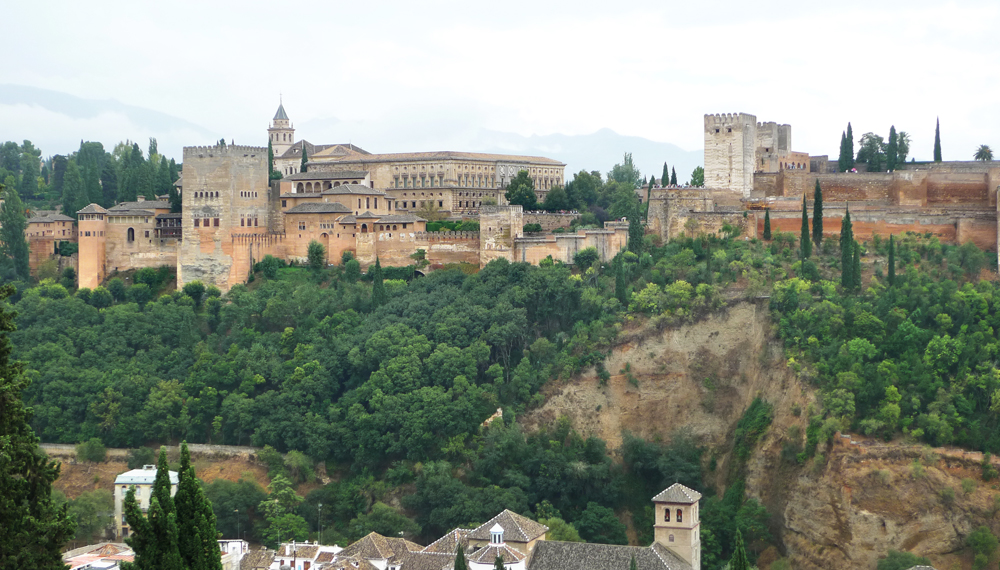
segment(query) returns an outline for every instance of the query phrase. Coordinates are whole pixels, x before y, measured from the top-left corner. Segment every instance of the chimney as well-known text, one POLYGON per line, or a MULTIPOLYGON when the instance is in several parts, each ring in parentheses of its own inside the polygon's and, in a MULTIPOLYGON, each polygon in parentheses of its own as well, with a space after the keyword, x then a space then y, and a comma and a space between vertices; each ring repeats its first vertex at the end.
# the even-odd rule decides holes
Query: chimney
POLYGON ((139 202, 143 202, 145 201, 145 197, 144 195, 141 195, 137 196, 137 201, 139 202))

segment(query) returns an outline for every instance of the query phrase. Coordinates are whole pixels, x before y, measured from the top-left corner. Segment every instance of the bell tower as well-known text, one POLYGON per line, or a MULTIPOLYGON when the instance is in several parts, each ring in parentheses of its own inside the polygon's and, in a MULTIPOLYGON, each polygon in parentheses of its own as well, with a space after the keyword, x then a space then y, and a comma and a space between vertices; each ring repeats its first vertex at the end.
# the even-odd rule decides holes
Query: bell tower
POLYGON ((699 502, 701 494, 679 483, 675 483, 654 497, 654 538, 655 542, 669 549, 690 564, 693 570, 700 570, 700 537, 699 502))
POLYGON ((269 139, 275 157, 281 156, 285 152, 294 144, 294 129, 283 107, 283 103, 279 102, 279 106, 268 131, 269 139))

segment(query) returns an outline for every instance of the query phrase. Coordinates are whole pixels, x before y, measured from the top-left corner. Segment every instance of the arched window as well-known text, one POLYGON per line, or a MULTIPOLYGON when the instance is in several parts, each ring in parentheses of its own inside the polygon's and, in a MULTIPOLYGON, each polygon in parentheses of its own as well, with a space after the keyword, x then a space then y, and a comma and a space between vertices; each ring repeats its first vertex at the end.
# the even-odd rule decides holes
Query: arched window
POLYGON ((127 233, 127 241, 132 243, 135 239, 135 233, 133 228, 128 228, 127 233))
POLYGON ((676 522, 681 523, 682 521, 683 513, 682 509, 677 509, 676 512, 676 522))
POLYGON ((368 231, 367 224, 362 224, 361 229, 362 233, 367 233, 368 231))
POLYGON ((397 226, 396 225, 392 225, 392 230, 395 231, 397 230, 397 226))
POLYGON ((664 522, 670 522, 671 518, 671 512, 669 508, 666 508, 664 512, 664 522))

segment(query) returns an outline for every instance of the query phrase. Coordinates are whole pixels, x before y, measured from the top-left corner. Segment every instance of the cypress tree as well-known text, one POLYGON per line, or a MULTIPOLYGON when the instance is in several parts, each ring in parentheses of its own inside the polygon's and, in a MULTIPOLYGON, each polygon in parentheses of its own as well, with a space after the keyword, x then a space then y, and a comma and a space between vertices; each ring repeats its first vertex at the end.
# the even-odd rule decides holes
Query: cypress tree
POLYGON ((853 286, 853 279, 851 275, 853 267, 853 233, 849 210, 848 209, 842 221, 840 237, 841 261, 842 278, 841 283, 846 290, 853 286))
POLYGON ((307 154, 307 150, 303 142, 302 148, 302 152, 300 168, 300 172, 304 173, 307 172, 307 165, 308 159, 307 154))
POLYGON ((763 235, 763 239, 769 241, 772 239, 771 226, 769 215, 769 209, 765 210, 765 215, 763 235))
POLYGON ((677 178, 676 171, 675 167, 672 167, 671 170, 670 184, 676 186, 678 183, 677 178))
POLYGON ((893 171, 897 168, 898 160, 898 135, 893 124, 890 129, 889 139, 886 148, 886 167, 889 172, 893 171))
POLYGON ((505 570, 503 559, 503 557, 498 555, 495 559, 494 568, 494 570, 505 570))
POLYGON ((273 176, 274 170, 274 155, 273 150, 272 143, 269 139, 268 146, 268 170, 269 178, 273 176))
POLYGON ((888 253, 888 258, 887 279, 890 286, 893 286, 895 282, 895 255, 894 238, 892 234, 890 234, 889 248, 888 253))
POLYGON ((730 570, 750 570, 751 566, 747 557, 741 532, 737 529, 735 545, 729 567, 730 570))
POLYGON ((847 129, 847 142, 846 146, 848 162, 846 170, 852 170, 855 166, 854 141, 851 123, 849 121, 847 129))
POLYGON ((463 549, 461 543, 459 543, 456 548, 456 557, 453 570, 468 570, 468 567, 463 549))
POLYGON ((661 186, 665 186, 669 185, 670 179, 670 175, 667 164, 668 163, 664 162, 663 170, 660 181, 661 186))
POLYGON ((0 208, 0 253, 11 260, 17 277, 26 281, 30 279, 29 260, 29 247, 25 237, 26 222, 25 209, 17 191, 13 188, 6 188, 0 183, 0 194, 4 201, 0 208))
POLYGON ((815 185, 813 211, 813 223, 812 234, 814 244, 818 247, 820 246, 823 238, 823 212, 822 191, 818 178, 815 185))
MULTIPOLYGON (((108 208, 114 206, 118 193, 118 175, 112 160, 106 160, 102 171, 101 178, 102 199, 100 205, 108 208)), ((176 190, 172 186, 172 192, 176 190)))
POLYGON ((177 164, 172 157, 169 162, 170 175, 171 183, 175 182, 179 179, 180 175, 177 164))
POLYGON ((842 130, 842 135, 840 143, 840 148, 838 162, 838 172, 845 172, 848 168, 849 163, 846 132, 842 130))
POLYGON ((861 279, 860 256, 860 244, 855 241, 853 245, 853 255, 851 277, 852 275, 853 282, 852 286, 855 291, 861 291, 861 279))
POLYGON ((934 146, 934 162, 942 162, 942 155, 940 135, 940 122, 938 117, 936 124, 934 146))
MULTIPOLYGON (((0 305, 0 570, 26 569, 55 570, 65 568, 60 549, 76 530, 76 525, 68 513, 68 504, 57 506, 51 496, 52 483, 59 477, 60 463, 50 461, 38 447, 39 440, 31 427, 32 410, 25 405, 22 394, 31 381, 22 374, 23 368, 20 363, 10 361, 11 347, 9 333, 16 329, 15 316, 7 302, 0 305)), ((16 292, 14 286, 9 284, 0 288, 0 302, 16 292)), ((17 194, 13 187, 4 191, 9 194, 17 194)))
POLYGON ((615 296, 623 307, 628 307, 628 302, 629 298, 626 271, 623 259, 619 255, 615 261, 615 296))
POLYGON ((634 554, 631 557, 631 558, 629 566, 629 570, 637 570, 637 561, 634 554))
POLYGON ((810 231, 806 197, 804 193, 802 204, 802 223, 800 235, 800 247, 801 257, 804 262, 807 259, 811 256, 811 248, 810 231))
POLYGON ((176 511, 173 499, 170 494, 170 481, 165 449, 161 448, 156 475, 149 504, 148 518, 144 517, 135 500, 134 493, 130 490, 126 497, 125 506, 126 521, 132 529, 132 534, 124 540, 135 552, 135 563, 122 565, 124 570, 185 570, 185 565, 180 553, 178 542, 179 536, 176 511))
POLYGON ((187 570, 222 570, 220 553, 217 542, 216 520, 211 504, 205 497, 190 460, 190 455, 187 444, 183 442, 181 446, 181 462, 178 489, 173 499, 177 514, 178 528, 178 548, 187 570))
POLYGON ((629 219, 628 238, 628 250, 638 255, 641 253, 644 245, 643 240, 644 232, 644 228, 637 214, 633 214, 629 219))
POLYGON ((76 218, 76 212, 87 205, 84 184, 80 170, 74 161, 69 161, 64 178, 62 198, 61 202, 62 208, 62 214, 76 218))
POLYGON ((372 293, 372 308, 374 309, 386 304, 388 301, 388 297, 383 280, 383 274, 378 256, 376 259, 376 263, 372 270, 372 280, 373 284, 372 293))

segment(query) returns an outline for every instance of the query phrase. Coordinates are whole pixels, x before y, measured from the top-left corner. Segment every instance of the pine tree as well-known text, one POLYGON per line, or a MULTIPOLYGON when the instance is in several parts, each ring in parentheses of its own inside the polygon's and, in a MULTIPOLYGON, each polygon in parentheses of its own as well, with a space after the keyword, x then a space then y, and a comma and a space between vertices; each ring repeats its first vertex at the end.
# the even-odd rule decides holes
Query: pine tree
POLYGON ((890 236, 888 254, 887 280, 889 285, 892 286, 895 284, 895 253, 894 238, 892 234, 890 236))
POLYGON ((854 141, 851 123, 848 123, 846 138, 847 136, 847 143, 846 145, 848 161, 846 170, 852 170, 855 166, 854 141))
POLYGON ((942 162, 942 155, 940 135, 940 122, 938 117, 936 124, 934 146, 933 157, 934 155, 934 162, 942 162))
MULTIPOLYGON (((30 426, 33 411, 24 404, 22 394, 30 382, 22 373, 22 364, 10 361, 11 348, 9 333, 15 330, 14 314, 6 302, 0 305, 0 570, 34 569, 52 570, 65 568, 60 549, 76 530, 75 522, 68 515, 68 505, 56 506, 51 497, 52 483, 59 477, 60 463, 50 461, 38 447, 39 440, 30 426)), ((0 287, 0 300, 7 299, 16 291, 10 284, 0 287)), ((16 190, 10 187, 4 194, 16 194, 16 190)))
POLYGON ((670 173, 666 162, 664 162, 663 170, 660 181, 661 186, 668 186, 670 181, 670 173))
POLYGON ((4 201, 0 208, 0 254, 10 259, 17 277, 26 281, 30 280, 29 267, 29 248, 25 236, 26 223, 25 208, 15 188, 6 188, 0 183, 0 194, 4 201))
POLYGON ((378 256, 376 262, 371 271, 372 283, 373 283, 371 300, 373 309, 385 305, 388 301, 388 295, 383 280, 383 274, 378 256))
POLYGON ((468 566, 466 560, 464 550, 461 543, 459 543, 456 548, 456 557, 454 565, 453 570, 468 570, 468 566))
POLYGON ((898 139, 896 130, 893 124, 890 129, 889 139, 886 148, 886 167, 889 172, 893 171, 897 168, 898 160, 898 139))
POLYGON ((853 230, 849 210, 848 208, 842 221, 840 237, 841 261, 841 266, 842 274, 841 283, 844 288, 848 289, 852 287, 854 281, 852 276, 853 262, 853 230))
POLYGON ((737 529, 735 545, 729 566, 729 570, 750 570, 751 566, 747 557, 741 532, 737 529))
POLYGON ((811 255, 811 248, 810 231, 806 197, 804 193, 802 204, 802 223, 800 235, 800 247, 801 257, 803 261, 807 260, 811 255))
POLYGON ((822 191, 818 178, 815 185, 813 209, 813 226, 812 230, 813 242, 817 248, 820 246, 823 238, 823 210, 822 191))
POLYGON ((674 186, 678 184, 676 171, 675 167, 672 167, 671 169, 670 184, 674 186))
POLYGON ((771 226, 769 214, 769 209, 765 210, 765 215, 763 235, 763 239, 769 241, 772 239, 771 226))
POLYGON ((302 151, 300 168, 300 172, 304 173, 307 172, 307 165, 308 159, 307 154, 307 150, 304 144, 302 146, 302 151))
POLYGON ((216 519, 211 504, 206 498, 191 463, 187 443, 181 444, 181 461, 178 488, 173 500, 176 509, 178 525, 178 548, 187 570, 222 570, 221 558, 217 543, 216 519))
POLYGON ((505 570, 503 559, 503 557, 498 555, 495 559, 494 568, 494 570, 505 570))
POLYGON ((855 241, 853 247, 854 252, 853 255, 851 276, 853 281, 852 285, 853 291, 861 291, 861 278, 860 255, 861 245, 855 241))

